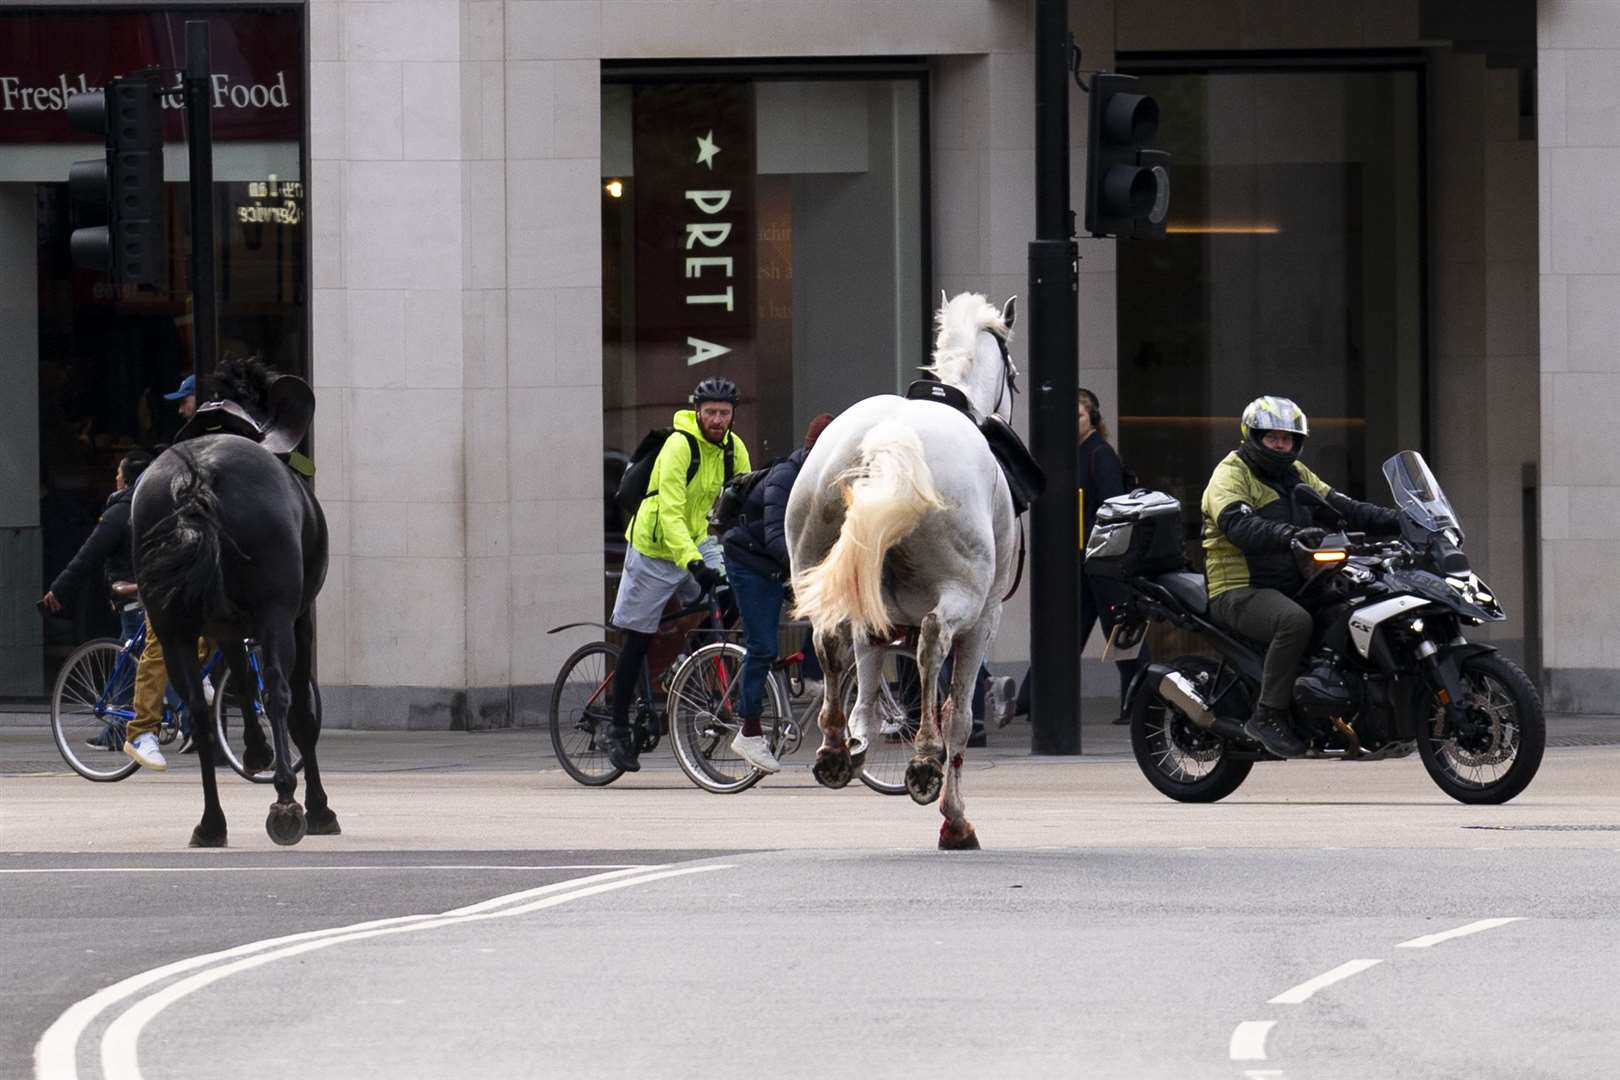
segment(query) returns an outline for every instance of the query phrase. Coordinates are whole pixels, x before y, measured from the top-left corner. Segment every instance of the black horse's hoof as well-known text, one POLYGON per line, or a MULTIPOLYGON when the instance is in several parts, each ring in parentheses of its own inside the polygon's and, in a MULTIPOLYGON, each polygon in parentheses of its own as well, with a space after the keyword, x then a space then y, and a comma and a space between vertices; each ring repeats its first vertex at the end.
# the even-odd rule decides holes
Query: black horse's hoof
POLYGON ((848 785, 855 774, 851 756, 847 747, 823 748, 818 751, 812 770, 815 779, 822 785, 831 789, 840 789, 848 785))
POLYGON ((939 798, 944 778, 944 769, 938 761, 932 758, 916 757, 908 764, 905 779, 907 790, 913 800, 920 805, 927 805, 939 798))
POLYGON ((296 802, 279 802, 271 805, 266 821, 266 830, 272 841, 281 846, 289 846, 297 844, 306 834, 307 824, 303 808, 296 802))
POLYGON ((267 747, 249 747, 244 754, 243 759, 244 768, 251 773, 259 773, 267 771, 272 767, 274 760, 273 751, 267 747))
POLYGON ((306 815, 307 827, 307 835, 340 835, 342 831, 336 815, 329 809, 319 812, 311 812, 306 815))
POLYGON ((227 846, 227 832, 223 827, 218 830, 205 830, 203 826, 199 824, 193 831, 188 846, 195 848, 223 848, 227 846))
POLYGON ((980 845, 975 831, 971 825, 964 820, 959 830, 953 829, 949 822, 942 822, 939 835, 938 846, 940 850, 980 850, 980 845))

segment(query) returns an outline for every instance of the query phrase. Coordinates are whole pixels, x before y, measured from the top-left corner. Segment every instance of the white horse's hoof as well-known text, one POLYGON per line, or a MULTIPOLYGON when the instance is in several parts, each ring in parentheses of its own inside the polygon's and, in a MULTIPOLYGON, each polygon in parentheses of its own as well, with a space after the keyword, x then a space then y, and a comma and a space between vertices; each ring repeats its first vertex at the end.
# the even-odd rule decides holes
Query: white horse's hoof
POLYGON ((855 770, 848 746, 833 748, 825 747, 818 751, 812 770, 815 779, 824 786, 833 789, 840 789, 848 785, 855 774, 855 770))
POLYGON ((954 831, 948 822, 942 822, 939 834, 938 846, 940 850, 979 850, 980 846, 976 833, 972 826, 964 820, 961 832, 954 831))
POLYGON ((943 785, 944 770, 940 762, 931 757, 916 757, 907 766, 905 781, 907 790, 913 800, 920 805, 928 805, 938 799, 943 785))

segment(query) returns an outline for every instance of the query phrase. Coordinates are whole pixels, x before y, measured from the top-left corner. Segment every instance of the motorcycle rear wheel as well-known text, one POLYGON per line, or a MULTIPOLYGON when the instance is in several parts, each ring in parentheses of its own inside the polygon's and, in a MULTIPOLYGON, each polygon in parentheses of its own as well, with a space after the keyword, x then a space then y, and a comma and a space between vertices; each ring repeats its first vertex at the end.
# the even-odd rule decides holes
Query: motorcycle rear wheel
MULTIPOLYGON (((1142 685, 1131 704, 1130 727, 1133 753, 1143 774, 1156 789, 1177 802, 1208 803, 1221 800, 1236 790, 1248 776, 1253 762, 1232 760, 1227 743, 1219 735, 1196 727, 1150 685, 1142 685)), ((1205 657, 1188 656, 1172 662, 1171 666, 1192 678, 1207 670, 1212 676, 1219 665, 1205 657)))
POLYGON ((1449 796, 1464 804, 1503 804, 1520 794, 1534 778, 1543 757, 1546 735, 1545 714, 1537 691, 1525 673, 1511 661, 1495 652, 1473 656, 1462 662, 1461 679, 1466 699, 1458 704, 1466 710, 1477 710, 1482 721, 1488 720, 1488 729, 1471 737, 1452 732, 1440 737, 1433 736, 1432 719, 1418 737, 1418 751, 1430 778, 1449 796))

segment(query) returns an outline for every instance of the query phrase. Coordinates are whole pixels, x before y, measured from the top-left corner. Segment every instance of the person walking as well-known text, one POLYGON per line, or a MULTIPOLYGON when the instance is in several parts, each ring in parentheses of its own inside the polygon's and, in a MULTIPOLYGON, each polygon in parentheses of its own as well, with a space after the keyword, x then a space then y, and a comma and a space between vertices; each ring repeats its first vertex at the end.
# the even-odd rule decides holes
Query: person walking
MULTIPOLYGON (((1097 513, 1104 501, 1127 493, 1125 467, 1114 446, 1097 396, 1090 389, 1080 388, 1077 395, 1079 497, 1081 504, 1082 530, 1080 538, 1081 557, 1095 523, 1097 513)), ((1110 606, 1126 599, 1126 592, 1122 587, 1096 582, 1082 572, 1080 576, 1081 596, 1079 639, 1081 651, 1086 647, 1092 629, 1101 621, 1106 632, 1112 625, 1107 615, 1110 606)), ((1115 661, 1120 680, 1121 711, 1113 722, 1120 725, 1128 722, 1125 712, 1126 694, 1138 670, 1152 661, 1145 642, 1134 659, 1115 661)), ((1030 709, 1030 681, 1027 674, 1018 694, 1016 715, 1027 715, 1030 709)))
POLYGON ((632 738, 628 712, 651 641, 658 632, 665 606, 673 595, 692 601, 703 590, 712 591, 722 580, 724 565, 718 542, 701 545, 710 509, 730 475, 751 471, 747 447, 732 430, 739 395, 735 382, 721 375, 702 379, 690 396, 691 408, 674 414, 674 429, 659 450, 647 489, 627 529, 628 547, 610 624, 624 633, 624 641, 614 675, 611 728, 608 739, 608 758, 615 768, 630 772, 639 771, 639 749, 632 738))
POLYGON ((822 431, 834 418, 829 414, 820 414, 809 423, 801 447, 771 467, 742 504, 739 522, 721 536, 726 571, 743 623, 747 653, 741 672, 738 699, 741 728, 731 745, 733 750, 751 765, 769 774, 781 769, 764 736, 761 724, 765 680, 778 653, 779 623, 791 569, 785 537, 785 515, 789 497, 803 463, 822 431))

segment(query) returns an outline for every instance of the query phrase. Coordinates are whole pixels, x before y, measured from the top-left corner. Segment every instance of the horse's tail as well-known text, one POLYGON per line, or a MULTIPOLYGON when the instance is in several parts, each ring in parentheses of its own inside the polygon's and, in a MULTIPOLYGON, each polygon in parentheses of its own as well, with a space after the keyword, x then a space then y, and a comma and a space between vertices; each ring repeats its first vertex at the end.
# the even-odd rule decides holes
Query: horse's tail
POLYGON ((174 480, 170 489, 173 505, 171 511, 145 531, 139 546, 137 581, 142 599, 150 609, 185 613, 201 619, 228 613, 221 563, 221 527, 218 499, 207 478, 188 451, 177 447, 173 451, 187 467, 188 477, 174 480))
POLYGON ((936 488, 918 436, 909 426, 887 419, 870 428, 860 443, 860 462, 837 478, 846 509, 839 537, 821 563, 793 575, 797 613, 818 627, 849 622, 854 634, 888 635, 893 629, 882 593, 882 568, 886 552, 910 534, 930 511, 947 509, 936 488))

